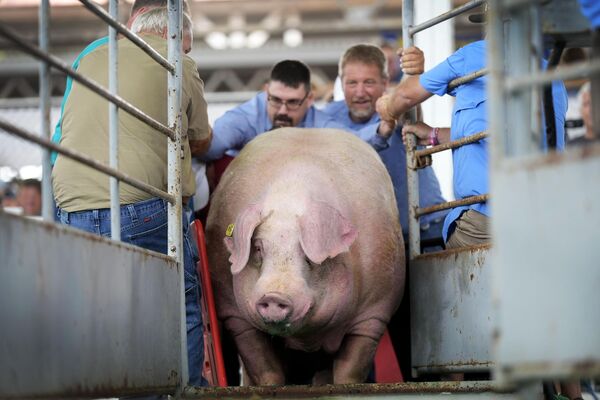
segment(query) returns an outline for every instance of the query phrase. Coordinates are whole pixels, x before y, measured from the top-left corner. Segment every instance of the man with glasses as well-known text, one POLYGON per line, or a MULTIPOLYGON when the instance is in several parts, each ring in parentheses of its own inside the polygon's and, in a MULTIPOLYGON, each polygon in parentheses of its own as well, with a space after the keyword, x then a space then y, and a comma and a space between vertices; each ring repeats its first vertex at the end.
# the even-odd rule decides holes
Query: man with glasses
MULTIPOLYGON (((276 64, 273 68, 265 90, 247 102, 227 112, 221 117, 215 121, 210 149, 201 159, 205 161, 211 161, 219 159, 226 155, 233 156, 237 155, 243 146, 259 134, 282 127, 335 128, 349 131, 348 127, 336 121, 328 115, 316 109, 313 105, 314 100, 311 85, 310 69, 303 63, 296 60, 285 60, 276 64)), ((377 151, 388 147, 387 140, 391 134, 394 127, 393 123, 383 122, 379 125, 370 126, 358 131, 351 131, 372 145, 377 151)))

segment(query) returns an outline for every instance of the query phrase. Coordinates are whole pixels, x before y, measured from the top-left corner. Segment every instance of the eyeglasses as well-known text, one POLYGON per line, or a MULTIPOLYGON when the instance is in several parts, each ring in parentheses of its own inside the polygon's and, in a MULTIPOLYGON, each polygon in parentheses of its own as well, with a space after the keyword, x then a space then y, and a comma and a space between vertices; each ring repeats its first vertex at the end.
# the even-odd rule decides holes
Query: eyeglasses
POLYGON ((306 99, 309 93, 307 92, 305 96, 301 99, 294 99, 284 100, 275 96, 268 94, 267 100, 269 104, 275 108, 279 109, 284 104, 288 110, 293 111, 298 109, 303 103, 306 99))

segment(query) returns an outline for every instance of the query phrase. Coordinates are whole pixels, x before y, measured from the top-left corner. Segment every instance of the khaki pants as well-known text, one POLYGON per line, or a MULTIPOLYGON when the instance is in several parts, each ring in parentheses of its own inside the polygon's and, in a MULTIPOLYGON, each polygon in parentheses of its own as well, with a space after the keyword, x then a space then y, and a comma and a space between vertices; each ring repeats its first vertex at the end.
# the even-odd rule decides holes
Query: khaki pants
POLYGON ((491 238, 489 230, 489 221, 487 216, 471 209, 469 209, 460 216, 455 222, 455 229, 446 244, 446 249, 486 244, 490 242, 491 238))

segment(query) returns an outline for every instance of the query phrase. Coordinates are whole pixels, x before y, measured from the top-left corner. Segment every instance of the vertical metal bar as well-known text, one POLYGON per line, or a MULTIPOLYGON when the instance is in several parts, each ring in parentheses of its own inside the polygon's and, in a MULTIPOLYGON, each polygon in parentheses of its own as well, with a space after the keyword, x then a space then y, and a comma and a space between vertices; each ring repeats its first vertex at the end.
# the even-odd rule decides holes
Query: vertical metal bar
MULTIPOLYGON (((408 135, 406 146, 407 160, 407 179, 408 213, 409 217, 408 221, 409 253, 409 259, 413 259, 420 254, 420 226, 419 219, 416 213, 419 205, 419 192, 418 171, 414 166, 415 161, 414 154, 416 143, 416 137, 413 135, 408 135)), ((402 7, 402 20, 403 48, 414 46, 414 40, 409 31, 414 24, 414 0, 403 0, 402 7)), ((409 118, 413 121, 416 121, 416 109, 411 109, 409 118)))
MULTIPOLYGON (((600 73, 595 73, 590 75, 591 83, 591 113, 594 136, 596 140, 600 139, 600 73)), ((592 62, 600 60, 600 28, 592 28, 592 39, 591 60, 592 62)))
POLYGON ((168 211, 168 237, 169 243, 168 247, 169 255, 176 259, 180 267, 180 282, 181 304, 180 312, 181 318, 180 328, 182 337, 181 344, 181 358, 182 362, 181 369, 181 388, 185 387, 189 379, 187 348, 184 271, 182 227, 182 199, 181 192, 182 160, 181 103, 182 57, 182 0, 169 0, 168 5, 169 22, 168 27, 168 60, 175 68, 174 72, 168 75, 168 126, 175 131, 175 140, 169 140, 168 155, 168 183, 169 193, 175 197, 175 204, 169 204, 168 211))
MULTIPOLYGON (((528 25, 531 48, 529 70, 534 73, 539 73, 541 68, 541 62, 544 50, 541 32, 541 10, 538 2, 532 2, 529 6, 529 23, 528 25)), ((542 141, 542 125, 541 121, 542 111, 542 89, 540 86, 532 88, 530 96, 531 106, 530 131, 534 138, 537 138, 537 144, 536 148, 540 148, 542 141)))
MULTIPOLYGON (((489 71, 489 78, 487 88, 490 105, 488 110, 489 116, 489 128, 491 145, 489 149, 490 153, 490 167, 491 171, 496 170, 505 153, 505 143, 504 139, 506 132, 504 125, 506 111, 504 101, 505 97, 504 86, 504 45, 503 41, 504 37, 504 28, 502 20, 500 0, 491 0, 488 2, 487 43, 487 63, 489 71)), ((492 186, 493 193, 493 174, 490 174, 492 186)), ((493 226, 493 218, 491 221, 493 226)))
MULTIPOLYGON (((502 7, 501 0, 489 0, 488 5, 486 29, 486 63, 489 70, 487 88, 487 96, 489 100, 488 116, 489 148, 489 188, 491 194, 496 193, 497 174, 505 153, 504 140, 506 133, 504 122, 506 113, 505 107, 504 74, 505 62, 503 41, 504 37, 504 28, 502 18, 502 7)), ((494 367, 493 371, 496 381, 506 382, 505 369, 494 367)), ((490 218, 490 229, 492 237, 496 237, 497 225, 494 218, 490 218)), ((494 329, 500 329, 496 318, 492 318, 494 329)), ((495 275, 499 269, 492 268, 492 277, 497 279, 495 275)), ((493 355, 493 360, 497 363, 497 355, 493 355)), ((495 284, 494 289, 498 289, 495 284)))
MULTIPOLYGON (((109 90, 111 94, 118 95, 118 51, 117 30, 109 25, 108 29, 109 33, 109 90)), ((121 228, 120 211, 119 181, 112 176, 109 178, 110 186, 111 229, 111 236, 113 240, 121 240, 120 232, 121 228)), ((109 163, 110 167, 118 170, 118 108, 115 103, 109 102, 109 163)), ((118 21, 118 0, 110 0, 109 11, 112 18, 118 21)))
MULTIPOLYGON (((41 123, 40 125, 42 138, 50 139, 50 70, 49 65, 45 62, 41 61, 39 71, 39 94, 41 123)), ((53 221, 54 205, 51 184, 51 166, 50 157, 51 151, 47 149, 42 149, 42 216, 45 221, 53 221)), ((49 47, 49 0, 42 0, 40 4, 39 13, 39 42, 40 48, 43 52, 48 53, 49 47)))
MULTIPOLYGON (((546 134, 546 142, 548 149, 555 149, 557 146, 557 131, 553 101, 552 83, 543 87, 543 100, 544 118, 546 126, 545 132, 546 134)), ((547 70, 554 69, 558 64, 566 44, 565 42, 560 40, 555 42, 550 57, 548 61, 547 70)))
MULTIPOLYGON (((532 92, 528 90, 522 90, 508 94, 508 114, 511 118, 507 119, 509 135, 505 136, 507 155, 516 156, 530 154, 536 151, 540 142, 540 131, 535 132, 531 131, 532 122, 532 92)), ((507 47, 507 59, 512 61, 506 65, 509 77, 527 75, 531 70, 532 65, 531 42, 530 30, 532 30, 530 17, 531 13, 529 5, 510 10, 510 17, 506 22, 508 30, 507 47)))

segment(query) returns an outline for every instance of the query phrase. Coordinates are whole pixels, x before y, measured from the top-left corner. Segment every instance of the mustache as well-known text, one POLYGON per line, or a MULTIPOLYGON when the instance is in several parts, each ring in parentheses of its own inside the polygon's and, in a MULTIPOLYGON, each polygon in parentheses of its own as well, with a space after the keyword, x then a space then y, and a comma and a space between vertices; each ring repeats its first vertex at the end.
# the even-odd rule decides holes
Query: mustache
POLYGON ((276 114, 274 117, 273 121, 274 125, 276 122, 281 122, 285 124, 290 124, 290 126, 293 122, 292 118, 286 115, 280 114, 276 114))

